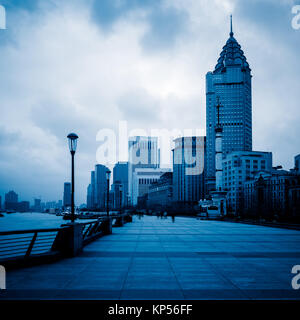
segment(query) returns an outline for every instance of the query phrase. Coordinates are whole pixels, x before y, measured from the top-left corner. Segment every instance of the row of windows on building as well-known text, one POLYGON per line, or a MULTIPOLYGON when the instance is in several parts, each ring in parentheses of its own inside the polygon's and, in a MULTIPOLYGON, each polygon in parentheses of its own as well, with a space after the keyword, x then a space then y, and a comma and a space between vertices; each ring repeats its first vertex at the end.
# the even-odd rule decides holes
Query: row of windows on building
POLYGON ((139 184, 151 184, 158 181, 158 179, 154 178, 140 178, 139 180, 139 184))

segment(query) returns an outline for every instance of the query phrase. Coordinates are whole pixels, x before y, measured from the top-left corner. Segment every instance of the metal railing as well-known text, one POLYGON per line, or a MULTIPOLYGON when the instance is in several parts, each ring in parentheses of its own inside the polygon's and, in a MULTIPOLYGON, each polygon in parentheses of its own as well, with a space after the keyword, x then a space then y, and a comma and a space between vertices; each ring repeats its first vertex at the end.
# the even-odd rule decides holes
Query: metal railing
POLYGON ((0 232, 0 262, 5 260, 23 258, 25 259, 31 256, 44 254, 50 252, 52 249, 53 244, 59 232, 68 227, 62 227, 58 228, 46 229, 22 230, 12 231, 0 232))
POLYGON ((90 222, 76 224, 76 233, 74 230, 74 225, 70 224, 65 224, 58 228, 24 230, 8 231, 0 232, 0 264, 4 264, 13 262, 28 261, 35 258, 38 259, 52 256, 61 257, 75 255, 69 252, 74 252, 74 246, 77 246, 76 254, 87 244, 105 234, 111 233, 111 228, 113 221, 116 226, 121 226, 126 222, 131 221, 128 215, 124 214, 122 215, 114 215, 109 217, 102 217, 90 222))

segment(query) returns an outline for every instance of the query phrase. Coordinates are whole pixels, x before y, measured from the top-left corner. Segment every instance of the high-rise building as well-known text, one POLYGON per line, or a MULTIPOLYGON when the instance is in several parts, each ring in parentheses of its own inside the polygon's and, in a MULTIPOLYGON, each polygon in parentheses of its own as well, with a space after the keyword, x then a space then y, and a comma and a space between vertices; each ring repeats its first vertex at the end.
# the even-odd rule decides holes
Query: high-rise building
POLYGON ((96 206, 96 193, 95 176, 95 171, 91 171, 91 199, 90 198, 91 204, 91 208, 95 208, 96 206))
POLYGON ((0 195, 0 211, 2 208, 2 197, 0 195))
POLYGON ((118 195, 115 195, 115 203, 116 201, 118 205, 120 200, 120 206, 127 206, 128 202, 128 162, 119 162, 114 166, 113 171, 113 185, 117 186, 113 188, 117 193, 121 195, 122 199, 118 199, 118 195))
POLYGON ((35 212, 41 212, 41 199, 34 199, 34 206, 33 208, 35 212))
POLYGON ((234 37, 231 19, 231 27, 230 36, 223 48, 214 71, 206 73, 206 127, 207 143, 206 180, 208 191, 215 189, 215 174, 216 170, 215 161, 215 130, 217 119, 216 106, 218 98, 222 106, 220 109, 220 123, 223 129, 222 142, 222 146, 223 158, 228 153, 235 151, 252 151, 252 121, 251 70, 240 45, 234 37))
POLYGON ((134 137, 130 137, 128 143, 128 153, 129 157, 128 168, 128 200, 129 204, 133 204, 133 175, 136 168, 158 168, 160 162, 159 158, 158 145, 158 138, 149 136, 136 136, 134 137))
POLYGON ((5 209, 12 210, 18 210, 18 195, 12 190, 5 194, 5 209))
POLYGON ((93 208, 92 201, 92 186, 90 183, 87 188, 87 208, 89 209, 93 208))
POLYGON ((87 204, 86 204, 88 209, 92 209, 97 207, 96 200, 96 192, 95 175, 95 171, 91 171, 91 176, 90 183, 87 188, 87 204))
POLYGON ((109 169, 105 166, 98 163, 95 167, 95 203, 97 208, 105 209, 106 205, 107 189, 107 184, 106 173, 109 169))
POLYGON ((175 139, 175 147, 173 151, 173 201, 176 202, 186 204, 192 204, 197 202, 205 197, 205 174, 204 169, 206 137, 183 137, 175 139))
POLYGON ((65 182, 64 185, 64 190, 63 201, 63 205, 66 209, 66 207, 70 207, 71 205, 71 183, 69 182, 65 182))

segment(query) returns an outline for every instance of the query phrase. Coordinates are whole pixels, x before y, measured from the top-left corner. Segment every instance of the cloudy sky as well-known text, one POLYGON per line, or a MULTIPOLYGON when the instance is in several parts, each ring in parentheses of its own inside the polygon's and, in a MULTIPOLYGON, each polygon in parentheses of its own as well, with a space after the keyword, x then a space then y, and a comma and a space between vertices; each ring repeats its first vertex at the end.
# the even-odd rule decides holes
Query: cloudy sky
POLYGON ((277 0, 43 0, 1 0, 0 4, 6 8, 7 29, 0 32, 0 196, 12 188, 18 193, 21 200, 29 200, 41 196, 43 201, 62 199, 63 182, 70 179, 70 159, 66 139, 67 133, 74 131, 80 136, 76 157, 77 201, 82 204, 85 200, 90 171, 96 162, 96 152, 100 142, 95 140, 97 132, 104 128, 117 130, 119 121, 127 121, 129 130, 137 128, 146 129, 205 129, 205 75, 208 70, 213 70, 220 52, 228 37, 229 31, 229 15, 233 13, 234 33, 246 55, 253 75, 253 149, 263 151, 273 151, 274 165, 282 165, 287 169, 293 168, 293 157, 300 152, 300 106, 299 101, 300 65, 299 61, 300 41, 300 30, 294 30, 291 25, 293 5, 300 1, 277 0))

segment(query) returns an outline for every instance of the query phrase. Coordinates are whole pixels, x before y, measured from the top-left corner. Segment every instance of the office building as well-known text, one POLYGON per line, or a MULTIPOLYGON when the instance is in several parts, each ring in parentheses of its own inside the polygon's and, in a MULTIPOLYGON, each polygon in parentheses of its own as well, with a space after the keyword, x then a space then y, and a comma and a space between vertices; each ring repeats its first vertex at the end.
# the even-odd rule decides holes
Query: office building
POLYGON ((117 207, 121 206, 123 207, 128 205, 128 162, 119 162, 114 166, 113 171, 113 183, 114 189, 116 193, 115 196, 115 200, 117 207), (119 199, 120 195, 122 197, 119 199))
POLYGON ((158 168, 160 162, 159 158, 158 145, 158 138, 156 137, 134 136, 136 137, 130 137, 128 143, 128 153, 129 157, 128 168, 128 200, 129 204, 134 204, 133 197, 133 175, 136 168, 158 168))
POLYGON ((69 182, 65 182, 64 185, 63 203, 64 208, 72 206, 71 205, 71 183, 69 182))
POLYGON ((133 182, 132 205, 135 206, 138 204, 140 198, 147 194, 152 183, 157 182, 160 178, 165 172, 170 172, 171 170, 172 169, 164 168, 135 168, 135 169, 133 173, 133 182))
POLYGON ((206 124, 207 146, 207 166, 206 175, 207 191, 215 189, 215 174, 216 170, 215 161, 215 129, 217 120, 216 107, 218 98, 222 106, 220 109, 220 122, 223 129, 222 146, 223 156, 233 151, 252 151, 252 109, 251 86, 251 70, 240 45, 234 37, 231 22, 231 29, 229 38, 224 46, 214 70, 206 74, 206 124))
POLYGON ((236 214, 243 212, 244 206, 244 185, 246 181, 250 179, 253 174, 258 171, 270 171, 272 168, 272 152, 246 151, 236 151, 231 153, 227 154, 225 159, 223 159, 223 189, 228 191, 227 198, 228 212, 236 214))
POLYGON ((172 204, 173 194, 173 172, 167 172, 161 175, 161 176, 157 181, 152 183, 149 187, 148 192, 147 207, 153 209, 165 209, 169 208, 172 204))
POLYGON ((98 209, 105 209, 106 207, 107 188, 107 184, 106 173, 109 169, 105 166, 98 163, 95 167, 95 204, 98 209))
POLYGON ((12 190, 5 194, 5 203, 4 205, 6 210, 18 210, 18 195, 12 190))
POLYGON ((175 147, 173 151, 173 201, 182 204, 190 204, 197 203, 200 199, 204 199, 205 195, 205 176, 204 165, 205 159, 206 137, 197 137, 183 137, 175 139, 175 147))

